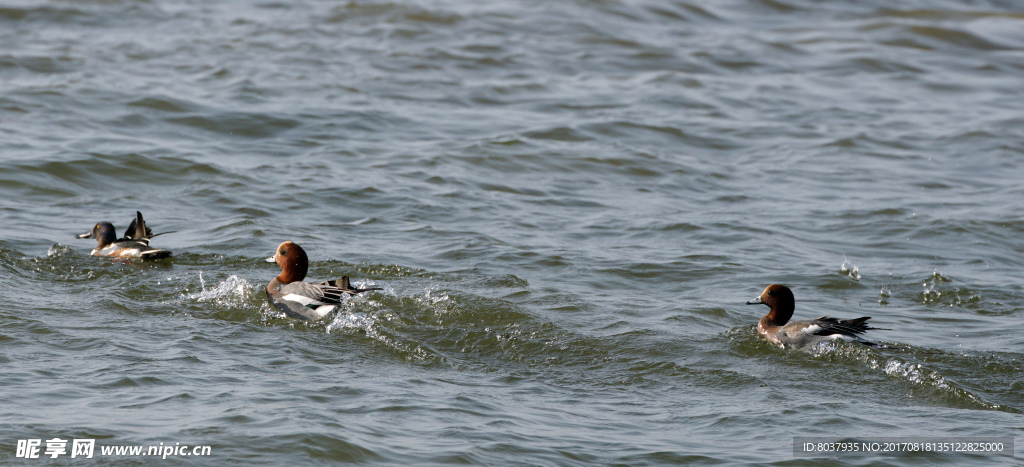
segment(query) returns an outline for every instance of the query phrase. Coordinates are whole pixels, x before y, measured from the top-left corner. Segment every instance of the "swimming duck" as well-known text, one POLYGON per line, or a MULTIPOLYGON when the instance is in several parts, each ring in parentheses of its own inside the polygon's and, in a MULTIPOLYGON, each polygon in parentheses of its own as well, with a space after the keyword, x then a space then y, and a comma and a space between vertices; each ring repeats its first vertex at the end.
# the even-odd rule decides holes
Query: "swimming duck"
POLYGON ((871 346, 879 346, 858 336, 868 330, 884 328, 874 328, 865 324, 870 317, 843 320, 822 316, 818 318, 807 320, 789 321, 793 314, 795 306, 794 295, 788 287, 778 284, 772 284, 765 288, 761 295, 755 299, 747 302, 748 305, 761 304, 769 306, 770 310, 758 323, 758 332, 766 337, 769 341, 786 349, 796 349, 809 350, 819 343, 834 339, 842 339, 848 341, 854 341, 871 346))
POLYGON ((137 216, 130 224, 123 238, 117 238, 114 226, 110 223, 105 221, 97 223, 90 231, 76 236, 76 238, 87 239, 97 239, 98 244, 96 248, 92 250, 91 255, 98 256, 108 256, 127 259, 132 258, 154 259, 165 258, 173 255, 170 251, 154 248, 149 246, 150 239, 156 236, 171 232, 166 232, 159 234, 153 234, 151 229, 147 227, 141 213, 137 210, 137 216))
POLYGON ((286 241, 277 248, 274 257, 266 259, 270 262, 276 262, 283 271, 266 286, 268 302, 291 318, 309 321, 319 320, 336 309, 342 302, 343 295, 352 295, 381 288, 369 288, 361 289, 352 287, 347 276, 334 280, 317 283, 303 282, 308 269, 308 257, 300 246, 290 241, 286 241))

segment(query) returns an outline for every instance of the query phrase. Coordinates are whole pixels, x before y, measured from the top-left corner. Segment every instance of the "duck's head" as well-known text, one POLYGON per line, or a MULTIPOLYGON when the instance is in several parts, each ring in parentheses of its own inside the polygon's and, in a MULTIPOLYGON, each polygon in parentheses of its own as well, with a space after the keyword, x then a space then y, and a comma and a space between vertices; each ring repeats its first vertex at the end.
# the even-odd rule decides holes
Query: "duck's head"
POLYGON ((76 238, 85 239, 97 239, 99 248, 112 244, 116 242, 116 235, 114 227, 111 223, 105 221, 97 223, 89 232, 76 235, 76 238))
POLYGON ((771 284, 765 288, 763 292, 755 299, 747 302, 748 305, 763 304, 768 306, 772 310, 768 313, 773 319, 771 320, 780 323, 784 323, 791 318, 795 307, 795 300, 792 291, 786 286, 779 284, 771 284))
POLYGON ((286 241, 279 245, 273 257, 267 260, 272 261, 279 265, 282 269, 282 273, 278 276, 278 280, 283 284, 304 280, 308 270, 308 258, 304 250, 298 245, 290 241, 286 241))

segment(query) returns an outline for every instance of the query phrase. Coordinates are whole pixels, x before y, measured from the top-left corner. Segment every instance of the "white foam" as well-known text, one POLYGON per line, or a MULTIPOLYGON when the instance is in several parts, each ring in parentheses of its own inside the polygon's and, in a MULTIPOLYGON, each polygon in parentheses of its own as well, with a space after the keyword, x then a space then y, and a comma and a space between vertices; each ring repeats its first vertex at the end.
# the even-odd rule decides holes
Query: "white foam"
POLYGON ((207 287, 201 271, 199 277, 201 290, 193 293, 186 293, 181 295, 181 300, 185 300, 203 303, 204 302, 212 302, 225 305, 234 306, 245 306, 250 292, 254 286, 249 282, 235 275, 231 275, 211 288, 207 287))
POLYGON ((51 246, 50 246, 47 252, 47 256, 50 257, 57 256, 73 251, 70 247, 57 243, 51 246))
POLYGON ((940 388, 948 388, 948 385, 943 377, 933 372, 929 372, 923 369, 921 364, 902 362, 894 359, 887 362, 884 369, 885 373, 894 376, 901 376, 912 382, 920 384, 930 384, 940 388))
POLYGON ((360 329, 366 331, 368 335, 373 333, 373 326, 375 323, 375 319, 367 313, 358 312, 356 313, 342 313, 335 317, 332 321, 326 328, 326 332, 329 333, 334 329, 360 329))
POLYGON ((389 283, 380 281, 376 281, 369 279, 360 279, 350 282, 350 285, 355 288, 373 288, 375 287, 383 289, 381 290, 368 292, 360 295, 365 297, 367 293, 382 293, 387 295, 396 296, 395 291, 389 283))

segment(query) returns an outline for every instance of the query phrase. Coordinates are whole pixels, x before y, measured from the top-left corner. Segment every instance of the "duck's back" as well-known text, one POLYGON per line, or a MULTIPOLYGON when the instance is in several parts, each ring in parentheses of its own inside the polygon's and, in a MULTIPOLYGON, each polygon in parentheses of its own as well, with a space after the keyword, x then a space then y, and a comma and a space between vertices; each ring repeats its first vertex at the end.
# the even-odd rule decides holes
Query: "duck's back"
POLYGON ((823 316, 815 319, 792 321, 783 326, 775 333, 773 341, 785 348, 807 349, 825 341, 840 339, 859 342, 868 345, 877 345, 858 336, 869 329, 875 329, 865 324, 871 317, 863 317, 854 319, 844 320, 823 316))

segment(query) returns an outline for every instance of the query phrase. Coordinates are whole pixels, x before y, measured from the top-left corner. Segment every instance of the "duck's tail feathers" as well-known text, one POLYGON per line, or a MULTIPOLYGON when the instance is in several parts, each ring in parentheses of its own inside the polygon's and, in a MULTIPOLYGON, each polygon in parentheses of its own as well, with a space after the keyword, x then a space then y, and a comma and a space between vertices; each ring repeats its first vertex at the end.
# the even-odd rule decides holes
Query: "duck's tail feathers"
POLYGON ((356 294, 368 291, 377 290, 381 290, 383 289, 378 287, 364 288, 355 288, 351 286, 350 282, 350 278, 347 276, 342 276, 341 278, 333 281, 328 281, 328 284, 337 287, 350 293, 356 294))
POLYGON ((880 328, 869 326, 866 322, 872 318, 868 317, 863 317, 854 319, 846 320, 837 320, 840 324, 858 328, 865 330, 892 330, 887 328, 880 328))
MULTIPOLYGON (((157 236, 171 233, 175 233, 177 231, 170 231, 166 232, 162 232, 157 234, 150 234, 152 233, 147 234, 147 239, 150 239, 157 236)), ((151 229, 147 229, 148 232, 151 232, 151 229)))
POLYGON ((156 249, 152 249, 141 252, 140 256, 145 259, 160 259, 167 258, 172 256, 172 252, 167 250, 156 249))
POLYGON ((867 325, 867 321, 872 318, 868 317, 863 317, 852 319, 846 319, 846 320, 831 318, 827 316, 822 316, 814 320, 821 327, 821 331, 828 334, 841 333, 856 336, 870 330, 890 330, 885 328, 877 328, 867 325))

